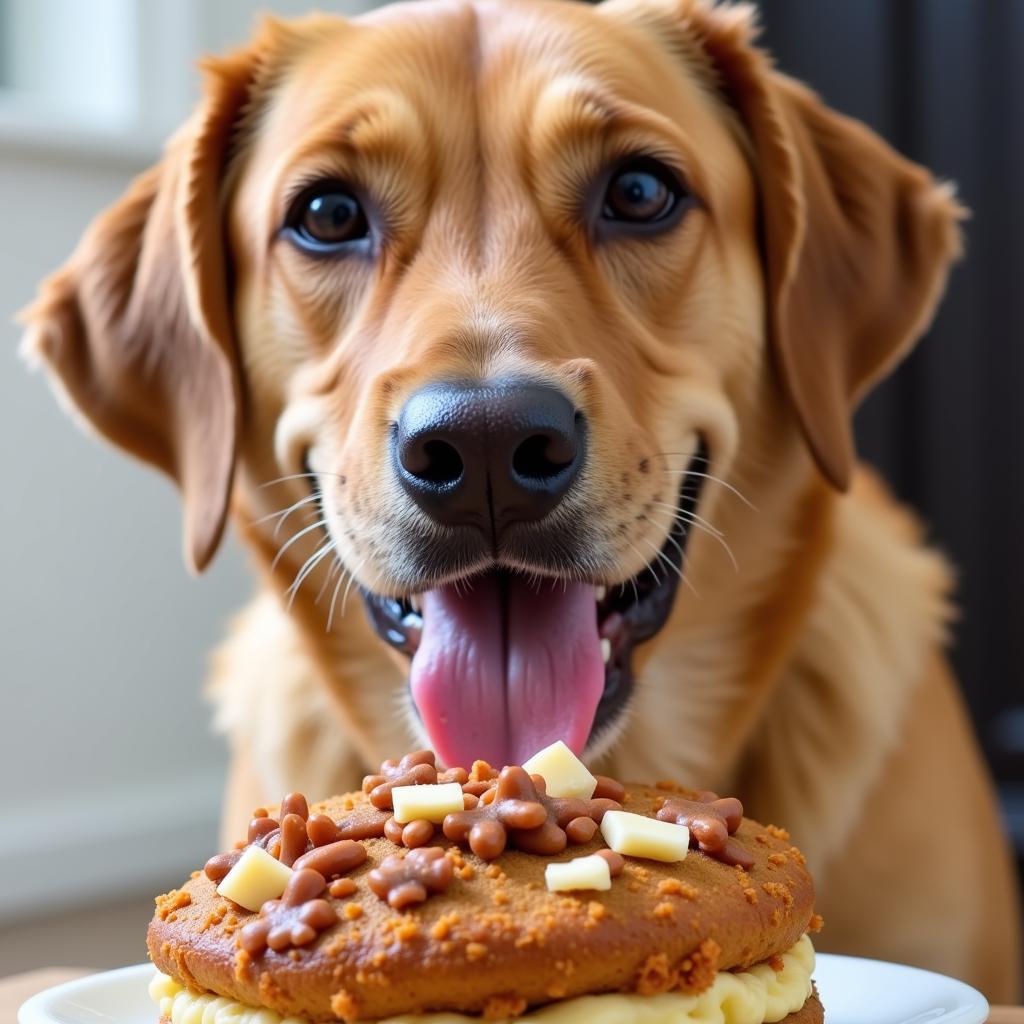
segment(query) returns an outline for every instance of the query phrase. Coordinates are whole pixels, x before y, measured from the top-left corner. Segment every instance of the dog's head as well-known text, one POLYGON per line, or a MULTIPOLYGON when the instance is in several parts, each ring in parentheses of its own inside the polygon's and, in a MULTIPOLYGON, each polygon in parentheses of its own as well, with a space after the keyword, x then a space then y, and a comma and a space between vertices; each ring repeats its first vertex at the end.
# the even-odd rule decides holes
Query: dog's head
MULTIPOLYGON (((773 68, 751 42, 751 11, 694 0, 613 0, 598 7, 552 2, 432 2, 390 8, 355 23, 326 17, 265 25, 249 47, 207 67, 205 99, 156 167, 95 222, 68 265, 47 282, 27 315, 28 349, 47 364, 78 411, 109 439, 173 475, 184 493, 187 558, 199 570, 210 560, 222 532, 237 464, 247 513, 262 506, 257 484, 286 476, 292 499, 318 508, 312 571, 327 572, 324 619, 333 618, 338 586, 351 576, 383 641, 412 656, 411 695, 433 744, 449 764, 482 754, 499 764, 517 761, 558 736, 580 749, 609 732, 630 701, 635 659, 671 614, 685 554, 693 563, 723 540, 706 517, 743 479, 778 488, 806 480, 812 459, 836 489, 848 485, 854 459, 849 417, 856 402, 905 352, 928 322, 957 244, 956 206, 945 188, 773 68)), ((742 505, 730 517, 744 544, 742 505)))

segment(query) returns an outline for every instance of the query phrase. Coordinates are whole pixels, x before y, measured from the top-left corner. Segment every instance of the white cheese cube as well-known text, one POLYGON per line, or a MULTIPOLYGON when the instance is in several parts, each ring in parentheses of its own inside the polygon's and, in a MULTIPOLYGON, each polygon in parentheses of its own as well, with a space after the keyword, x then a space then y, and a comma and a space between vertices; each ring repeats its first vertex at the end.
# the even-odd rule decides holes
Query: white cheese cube
POLYGON ((606 859, 597 855, 591 855, 564 862, 552 862, 545 867, 545 878, 547 889, 553 892, 580 890, 597 890, 602 891, 611 889, 610 867, 606 859))
POLYGON ((251 911, 259 911, 265 901, 281 897, 292 875, 292 869, 277 860, 260 847, 250 846, 217 887, 217 893, 251 911))
POLYGON ((461 786, 457 783, 431 784, 395 787, 392 791, 393 806, 395 821, 399 824, 407 824, 415 820, 423 819, 438 824, 442 823, 447 814, 464 810, 464 796, 461 786))
POLYGON ((545 779, 547 795, 558 798, 570 797, 588 800, 592 797, 597 785, 597 780, 564 742, 559 740, 535 754, 521 766, 530 774, 539 774, 545 779))
POLYGON ((684 826, 628 812, 611 810, 605 813, 600 826, 602 834, 611 849, 619 854, 666 862, 680 862, 686 857, 689 846, 689 829, 684 826))

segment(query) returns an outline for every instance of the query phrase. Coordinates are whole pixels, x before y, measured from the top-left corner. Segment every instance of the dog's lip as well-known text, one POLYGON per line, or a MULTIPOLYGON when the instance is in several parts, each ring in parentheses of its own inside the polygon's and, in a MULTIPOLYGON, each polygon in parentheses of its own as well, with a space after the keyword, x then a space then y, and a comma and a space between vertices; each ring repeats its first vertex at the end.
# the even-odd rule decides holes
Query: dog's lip
MULTIPOLYGON (((670 615, 681 578, 689 532, 686 528, 687 518, 697 509, 709 455, 706 444, 701 438, 681 483, 676 514, 664 544, 655 559, 635 575, 620 583, 609 587, 595 586, 595 609, 605 662, 605 684, 591 732, 592 738, 615 721, 628 705, 634 685, 632 658, 634 647, 658 634, 670 615)), ((401 598, 385 597, 361 588, 367 613, 379 636, 388 644, 411 658, 418 649, 423 628, 423 620, 418 597, 401 598)), ((489 572, 510 572, 494 566, 489 572)))

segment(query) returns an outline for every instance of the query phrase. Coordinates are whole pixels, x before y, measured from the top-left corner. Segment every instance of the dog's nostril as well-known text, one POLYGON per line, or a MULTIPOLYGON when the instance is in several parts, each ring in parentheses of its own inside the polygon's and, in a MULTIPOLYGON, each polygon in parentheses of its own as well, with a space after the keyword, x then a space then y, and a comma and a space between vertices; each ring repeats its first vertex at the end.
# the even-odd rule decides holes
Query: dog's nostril
POLYGON ((426 442, 420 447, 419 456, 413 465, 406 464, 407 470, 423 481, 437 485, 449 485, 458 481, 462 476, 464 469, 463 461, 459 453, 453 445, 443 440, 434 439, 426 442))
POLYGON ((519 477, 529 480, 547 480, 557 475, 573 462, 576 453, 575 446, 569 439, 551 434, 535 434, 524 440, 515 450, 512 461, 513 470, 519 477))

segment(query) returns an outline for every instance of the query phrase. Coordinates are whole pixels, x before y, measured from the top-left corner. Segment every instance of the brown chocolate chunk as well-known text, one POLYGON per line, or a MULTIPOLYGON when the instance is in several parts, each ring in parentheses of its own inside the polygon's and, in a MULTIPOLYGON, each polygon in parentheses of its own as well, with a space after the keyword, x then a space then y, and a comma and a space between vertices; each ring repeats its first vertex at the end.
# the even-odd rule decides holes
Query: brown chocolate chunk
POLYGON ((621 875, 625 866, 625 859, 621 854, 609 849, 597 850, 597 855, 608 861, 610 877, 614 879, 621 875))
POLYGON ((393 810, 392 791, 395 787, 425 784, 436 784, 438 777, 434 752, 427 750, 420 750, 408 754, 399 761, 394 759, 385 760, 381 765, 379 774, 366 776, 362 783, 363 792, 368 795, 373 806, 382 810, 393 810))
POLYGON ((306 821, 302 816, 296 813, 287 813, 281 820, 280 848, 277 855, 282 864, 291 867, 306 852, 309 845, 306 821))
POLYGON ((306 824, 307 834, 314 846, 318 847, 339 841, 343 839, 360 840, 383 837, 390 815, 372 808, 362 807, 336 821, 325 814, 314 815, 306 824))
POLYGON ((259 846, 289 866, 306 852, 310 844, 307 836, 306 821, 308 817, 308 803, 302 793, 290 793, 282 800, 279 819, 274 819, 264 807, 257 808, 248 826, 246 842, 235 850, 215 855, 206 862, 204 872, 214 883, 219 883, 237 863, 245 849, 253 845, 259 846))
POLYGON ((404 855, 400 854, 388 857, 367 876, 369 887, 380 899, 386 901, 393 909, 401 909, 406 906, 423 902, 432 894, 442 893, 448 888, 453 876, 453 864, 440 848, 431 847, 412 850, 404 855))
POLYGON ((622 783, 605 776, 598 775, 596 778, 597 784, 592 798, 599 799, 609 799, 621 804, 625 796, 625 788, 622 783))
POLYGON ((328 886, 324 876, 309 868, 293 872, 281 900, 270 900, 263 904, 258 919, 248 924, 241 930, 238 940, 240 947, 251 956, 261 954, 267 947, 276 952, 310 944, 323 931, 337 923, 337 914, 329 902, 319 897, 328 886))
POLYGON ((298 792, 294 792, 285 796, 280 805, 279 818, 283 820, 284 817, 290 814, 296 814, 304 821, 308 819, 309 815, 308 803, 304 795, 298 792))
POLYGON ((297 871, 309 868, 318 872, 328 880, 347 873, 365 862, 368 856, 366 849, 362 844, 352 840, 340 840, 340 841, 315 848, 299 857, 292 866, 297 871))
POLYGON ((269 816, 263 816, 261 817, 254 817, 249 824, 247 836, 247 842, 251 844, 263 838, 279 828, 279 821, 269 816))
POLYGON ((404 825, 400 824, 392 817, 387 822, 385 828, 385 836, 397 845, 412 849, 426 846, 433 839, 435 832, 435 827, 433 823, 425 819, 418 819, 404 825))
POLYGON ((225 878, 242 856, 243 850, 236 850, 228 852, 221 853, 209 858, 204 867, 204 872, 209 879, 218 885, 225 878))
POLYGON ((540 776, 533 778, 520 766, 507 766, 500 774, 496 786, 483 793, 476 807, 447 815, 442 826, 445 836, 454 842, 467 844, 475 854, 485 860, 492 860, 499 856, 509 843, 521 850, 542 855, 552 855, 562 852, 570 841, 576 843, 589 841, 593 834, 583 838, 588 829, 577 823, 569 836, 567 827, 579 818, 589 818, 598 823, 606 810, 621 806, 610 800, 585 800, 547 797, 540 776))
POLYGON ((709 791, 703 791, 693 800, 678 797, 668 798, 657 812, 657 819, 685 826, 690 830, 690 845, 699 849, 706 854, 724 863, 749 869, 755 863, 754 859, 732 836, 740 825, 743 813, 742 803, 737 798, 721 798, 709 791))

